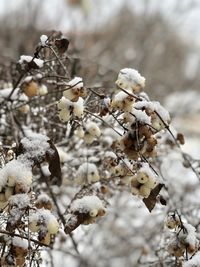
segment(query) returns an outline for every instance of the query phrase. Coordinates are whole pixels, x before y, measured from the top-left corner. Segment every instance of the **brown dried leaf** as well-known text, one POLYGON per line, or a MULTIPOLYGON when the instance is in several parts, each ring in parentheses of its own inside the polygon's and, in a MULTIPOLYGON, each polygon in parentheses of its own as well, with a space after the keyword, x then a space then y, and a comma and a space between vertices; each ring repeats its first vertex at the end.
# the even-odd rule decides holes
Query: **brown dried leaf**
POLYGON ((165 184, 158 184, 151 192, 148 198, 144 198, 143 201, 147 208, 148 208, 149 212, 151 212, 155 206, 155 205, 157 201, 157 197, 160 191, 164 185, 165 184))
POLYGON ((55 45, 57 48, 59 53, 63 54, 64 53, 67 51, 69 45, 69 41, 65 38, 60 38, 62 39, 56 39, 55 41, 55 45))
POLYGON ((55 146, 51 140, 48 140, 48 142, 50 146, 51 150, 46 152, 46 160, 48 161, 49 165, 49 170, 51 174, 51 179, 52 183, 58 185, 59 187, 62 183, 62 177, 61 173, 60 160, 58 152, 55 146))
POLYGON ((184 146, 185 142, 184 135, 182 133, 178 133, 176 138, 182 146, 183 144, 184 146))

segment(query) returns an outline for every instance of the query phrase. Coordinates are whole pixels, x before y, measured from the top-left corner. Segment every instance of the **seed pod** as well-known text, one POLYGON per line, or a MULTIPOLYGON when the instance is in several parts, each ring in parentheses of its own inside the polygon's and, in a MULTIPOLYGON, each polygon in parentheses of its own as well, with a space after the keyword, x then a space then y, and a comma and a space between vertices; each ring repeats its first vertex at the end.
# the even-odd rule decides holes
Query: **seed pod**
POLYGON ((147 187, 144 185, 143 185, 139 188, 139 192, 142 197, 147 198, 148 198, 151 192, 151 189, 147 187))
POLYGON ((138 196, 140 193, 139 188, 133 187, 131 189, 131 193, 134 195, 138 196))
POLYGON ((38 221, 36 220, 34 220, 29 223, 29 227, 30 231, 34 232, 38 232, 40 228, 39 225, 38 221))
POLYGON ((6 200, 5 193, 0 193, 0 202, 6 202, 6 200))
POLYGON ((46 234, 41 240, 38 236, 38 240, 42 243, 46 245, 49 245, 51 241, 51 234, 50 233, 46 233, 46 234))
POLYGON ((145 186, 151 189, 154 189, 157 184, 157 181, 153 178, 151 177, 150 176, 148 180, 145 184, 145 186))
POLYGON ((47 225, 47 229, 50 234, 57 234, 59 230, 59 224, 57 220, 50 220, 47 225))
POLYGON ((98 214, 98 210, 96 209, 92 209, 89 213, 90 217, 96 217, 98 214))
POLYGON ((149 180, 149 178, 147 174, 143 172, 138 172, 137 177, 137 181, 142 184, 144 184, 148 182, 149 180))
POLYGON ((36 96, 38 93, 38 84, 36 82, 32 81, 23 85, 23 92, 30 98, 36 96))
POLYGON ((14 189, 13 187, 6 187, 5 192, 5 196, 6 200, 10 200, 8 199, 13 195, 14 189))
POLYGON ((131 187, 138 188, 139 188, 140 184, 137 179, 137 176, 133 176, 131 179, 131 187))
POLYGON ((104 216, 106 212, 106 211, 107 210, 102 208, 98 210, 98 216, 104 216))
POLYGON ((14 187, 15 185, 16 177, 14 176, 8 176, 7 181, 7 185, 10 187, 14 187))
POLYGON ((102 194, 105 194, 109 192, 109 190, 108 186, 104 185, 101 185, 100 190, 102 194))

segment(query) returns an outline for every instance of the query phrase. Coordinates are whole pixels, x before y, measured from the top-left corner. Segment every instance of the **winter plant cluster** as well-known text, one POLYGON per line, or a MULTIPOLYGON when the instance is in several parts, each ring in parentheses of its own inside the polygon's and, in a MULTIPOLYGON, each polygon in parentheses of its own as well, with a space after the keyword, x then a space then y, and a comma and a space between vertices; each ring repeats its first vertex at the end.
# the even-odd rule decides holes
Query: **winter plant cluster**
MULTIPOLYGON (((162 161, 170 150, 176 150, 181 156, 186 167, 198 176, 198 172, 190 158, 180 150, 184 140, 183 135, 171 129, 169 112, 158 102, 151 100, 145 90, 145 79, 137 70, 130 68, 122 68, 116 76, 116 81, 112 88, 101 86, 87 86, 84 81, 85 77, 78 76, 73 59, 67 51, 69 43, 60 33, 54 32, 48 36, 42 35, 33 56, 22 55, 16 64, 1 78, 0 99, 0 219, 1 226, 0 233, 0 266, 39 266, 44 263, 43 252, 51 254, 54 249, 63 251, 83 263, 87 266, 79 250, 79 244, 74 235, 80 228, 87 229, 89 235, 91 224, 99 224, 111 215, 109 211, 113 197, 128 192, 130 202, 140 202, 152 215, 158 206, 166 218, 159 224, 165 228, 162 243, 158 242, 159 250, 147 252, 144 247, 137 266, 144 264, 148 266, 193 266, 198 259, 199 241, 195 227, 188 222, 186 217, 172 200, 168 184, 161 170, 162 161)), ((156 243, 160 234, 152 237, 156 243)), ((122 204, 125 211, 127 202, 122 204)), ((119 218, 124 216, 118 213, 119 218)), ((114 209, 116 203, 112 203, 114 209)))

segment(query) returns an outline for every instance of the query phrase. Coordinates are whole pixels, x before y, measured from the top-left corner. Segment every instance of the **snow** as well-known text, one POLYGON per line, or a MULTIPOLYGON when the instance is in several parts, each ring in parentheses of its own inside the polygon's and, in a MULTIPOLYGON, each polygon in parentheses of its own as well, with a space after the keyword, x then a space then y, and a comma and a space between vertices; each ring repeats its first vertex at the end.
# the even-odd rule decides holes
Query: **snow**
POLYGON ((148 163, 142 163, 142 167, 138 170, 141 172, 147 173, 146 174, 149 176, 147 177, 154 178, 155 178, 155 175, 151 169, 148 163))
POLYGON ((42 46, 45 46, 46 44, 46 40, 47 42, 48 38, 46 35, 42 35, 41 34, 40 39, 42 46))
POLYGON ((74 212, 79 211, 77 212, 83 213, 87 213, 91 211, 91 210, 95 210, 104 209, 104 207, 102 201, 96 196, 84 196, 84 197, 80 199, 76 199, 72 204, 71 207, 71 211, 74 212))
MULTIPOLYGON (((13 100, 26 101, 28 101, 28 97, 23 93, 19 92, 22 91, 18 88, 16 88, 13 93, 10 99, 13 100)), ((0 89, 0 103, 4 101, 9 96, 13 89, 14 88, 6 88, 4 89, 0 89)))
POLYGON ((22 64, 25 62, 29 63, 29 62, 33 61, 39 68, 42 68, 44 64, 44 61, 40 59, 36 58, 34 58, 31 56, 25 55, 24 55, 20 56, 20 58, 19 63, 22 64))
POLYGON ((99 137, 101 135, 101 131, 98 126, 95 122, 90 121, 88 122, 87 123, 85 127, 87 132, 94 137, 99 137))
POLYGON ((187 233, 186 241, 190 244, 194 246, 195 246, 197 240, 196 235, 196 231, 195 226, 194 228, 191 224, 185 223, 184 224, 185 229, 186 227, 187 233))
POLYGON ((78 101, 77 102, 73 102, 63 96, 57 104, 57 106, 59 110, 59 115, 58 115, 61 121, 65 122, 69 120, 70 119, 72 114, 73 114, 79 118, 80 118, 83 116, 84 110, 84 101, 82 97, 79 97, 78 101))
POLYGON ((32 181, 32 175, 31 168, 30 168, 25 164, 18 159, 14 159, 6 164, 0 171, 0 178, 1 176, 0 182, 0 186, 4 187, 7 183, 10 176, 14 181, 13 187, 15 183, 21 183, 21 184, 30 186, 30 185, 32 181))
POLYGON ((170 117, 169 113, 159 102, 155 101, 146 101, 142 100, 144 101, 139 101, 135 103, 134 104, 134 108, 139 109, 141 109, 145 107, 148 108, 153 111, 156 111, 165 122, 169 122, 170 121, 170 117))
POLYGON ((30 201, 30 199, 28 195, 26 194, 17 194, 15 195, 10 197, 9 200, 9 204, 12 206, 16 206, 20 209, 24 209, 25 208, 29 205, 30 201))
POLYGON ((66 84, 71 88, 72 86, 73 88, 74 89, 81 89, 83 86, 83 79, 80 77, 76 77, 74 78, 66 84))
POLYGON ((30 222, 37 221, 43 221, 47 226, 49 223, 50 222, 57 223, 57 219, 56 218, 51 212, 52 211, 43 208, 42 209, 38 209, 33 213, 30 215, 29 220, 30 222))
POLYGON ((136 117, 137 121, 141 122, 142 123, 150 125, 151 123, 151 117, 146 114, 145 111, 134 109, 136 108, 133 108, 131 113, 136 117))
POLYGON ((200 266, 200 252, 197 252, 192 258, 187 261, 183 263, 183 267, 196 267, 200 266))
POLYGON ((50 148, 49 143, 47 142, 49 139, 48 137, 42 134, 38 133, 32 133, 29 133, 29 135, 21 140, 21 142, 23 146, 26 151, 25 155, 29 158, 37 157, 37 158, 45 155, 46 151, 48 151, 50 148))
POLYGON ((119 73, 117 82, 116 83, 124 89, 126 89, 131 88, 135 86, 140 85, 142 87, 146 86, 145 85, 145 78, 142 76, 140 74, 137 70, 130 68, 123 68, 125 69, 121 69, 119 73), (122 86, 124 85, 120 85, 121 83, 125 84, 125 88, 122 86))
POLYGON ((117 159, 117 157, 115 153, 111 151, 106 151, 105 156, 106 157, 111 157, 109 158, 117 159))
POLYGON ((50 197, 45 193, 41 193, 37 198, 38 203, 39 202, 42 201, 43 202, 47 202, 51 201, 50 197))
POLYGON ((17 247, 23 248, 24 249, 28 249, 28 240, 20 238, 20 237, 15 236, 14 238, 13 236, 12 243, 13 245, 17 247))

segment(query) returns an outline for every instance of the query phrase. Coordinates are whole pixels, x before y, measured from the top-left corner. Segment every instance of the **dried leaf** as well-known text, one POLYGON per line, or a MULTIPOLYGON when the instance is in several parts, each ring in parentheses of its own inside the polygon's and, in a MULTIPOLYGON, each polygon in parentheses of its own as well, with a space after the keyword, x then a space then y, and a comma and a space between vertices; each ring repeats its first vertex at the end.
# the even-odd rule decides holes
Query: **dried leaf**
POLYGON ((57 48, 59 53, 61 53, 61 54, 66 52, 68 48, 69 44, 69 42, 66 38, 62 38, 60 39, 56 39, 55 41, 55 45, 57 48))
POLYGON ((155 206, 155 205, 157 201, 157 197, 160 192, 160 191, 164 185, 165 184, 158 184, 151 192, 148 198, 144 198, 143 201, 146 206, 150 212, 152 211, 155 206))
POLYGON ((49 165, 49 170, 51 174, 51 180, 52 184, 55 184, 59 186, 62 184, 62 177, 61 173, 60 160, 58 152, 55 146, 51 140, 48 140, 48 142, 50 146, 51 150, 46 152, 46 160, 48 161, 49 165))
POLYGON ((82 224, 87 218, 88 220, 88 213, 79 213, 77 214, 71 214, 71 215, 68 220, 65 226, 65 229, 64 230, 66 234, 69 234, 82 224))
POLYGON ((183 144, 184 146, 185 142, 184 135, 182 133, 178 133, 176 138, 182 146, 183 144))

